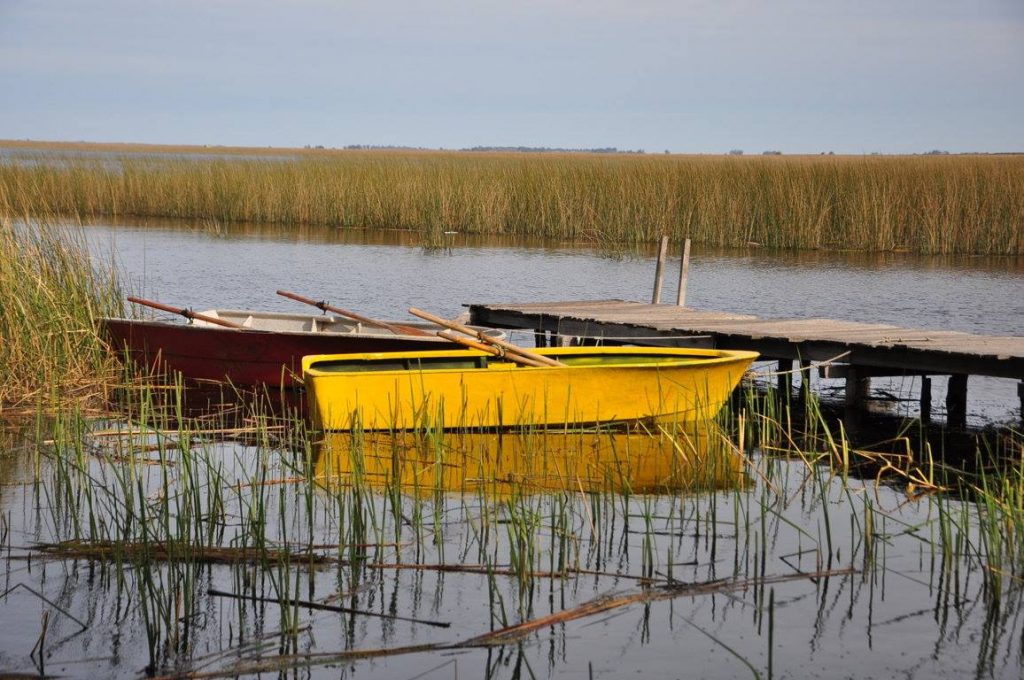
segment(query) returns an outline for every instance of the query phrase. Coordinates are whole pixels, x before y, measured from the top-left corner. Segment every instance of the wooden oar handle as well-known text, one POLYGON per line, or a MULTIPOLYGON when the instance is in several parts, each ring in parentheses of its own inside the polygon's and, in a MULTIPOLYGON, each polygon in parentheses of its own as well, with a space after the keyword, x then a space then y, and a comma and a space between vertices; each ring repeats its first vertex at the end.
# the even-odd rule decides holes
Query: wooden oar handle
POLYGON ((493 346, 478 342, 465 337, 457 336, 450 331, 443 330, 435 332, 437 336, 449 341, 462 345, 469 348, 485 352, 492 355, 500 355, 501 351, 493 346))
POLYGON ((438 336, 445 339, 462 345, 469 348, 481 351, 498 356, 502 356, 514 362, 522 365, 538 367, 546 365, 532 359, 512 353, 505 353, 500 349, 494 346, 478 342, 465 337, 457 336, 450 331, 436 331, 438 336))
POLYGON ((341 308, 331 305, 324 301, 317 301, 285 290, 276 290, 277 294, 318 308, 325 312, 329 311, 350 319, 372 326, 385 329, 399 335, 433 336, 429 332, 413 327, 388 323, 378 320, 341 308))
POLYGON ((410 308, 408 313, 442 326, 476 338, 483 342, 497 346, 507 351, 529 359, 540 365, 553 366, 565 366, 561 362, 523 348, 503 340, 489 336, 485 333, 456 322, 445 319, 416 308, 410 308))
POLYGON ((218 318, 194 312, 190 309, 173 307, 165 304, 128 295, 127 299, 129 302, 180 315, 188 319, 195 319, 229 328, 236 329, 245 330, 244 326, 218 318))
POLYGON ((276 294, 289 298, 296 301, 316 307, 326 312, 327 305, 326 301, 322 301, 318 302, 312 299, 287 291, 277 289, 276 294))

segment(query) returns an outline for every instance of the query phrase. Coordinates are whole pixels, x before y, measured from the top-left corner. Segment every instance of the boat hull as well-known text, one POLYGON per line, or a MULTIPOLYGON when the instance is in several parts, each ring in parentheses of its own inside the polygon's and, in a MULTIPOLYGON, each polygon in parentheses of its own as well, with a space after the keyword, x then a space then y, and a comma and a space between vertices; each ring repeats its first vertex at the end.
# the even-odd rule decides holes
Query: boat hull
POLYGON ((480 351, 456 351, 304 357, 303 372, 310 412, 316 424, 328 431, 434 428, 457 429, 573 426, 659 420, 688 424, 715 416, 757 354, 753 352, 658 348, 582 347, 542 349, 538 352, 574 365, 567 367, 530 367, 494 360, 480 351), (475 362, 477 367, 459 368, 466 362, 475 362), (414 368, 396 368, 403 362, 414 368), (391 365, 395 370, 380 370, 391 365))
POLYGON ((237 385, 265 385, 292 387, 296 385, 301 374, 301 357, 311 354, 391 351, 406 351, 434 347, 450 347, 454 345, 435 337, 422 337, 380 334, 288 332, 232 329, 218 326, 119 319, 102 319, 99 328, 115 351, 127 354, 137 365, 156 372, 177 371, 190 381, 228 381, 237 385))

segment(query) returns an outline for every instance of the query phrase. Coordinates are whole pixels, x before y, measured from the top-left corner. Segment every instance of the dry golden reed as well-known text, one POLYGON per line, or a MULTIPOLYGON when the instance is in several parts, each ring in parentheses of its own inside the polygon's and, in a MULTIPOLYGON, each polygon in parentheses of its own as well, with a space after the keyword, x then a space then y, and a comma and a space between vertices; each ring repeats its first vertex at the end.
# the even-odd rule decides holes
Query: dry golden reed
POLYGON ((69 399, 77 401, 82 397, 102 393, 102 381, 116 369, 113 361, 97 334, 95 323, 99 316, 120 314, 121 293, 113 267, 98 267, 91 257, 80 230, 55 225, 51 219, 24 220, 16 223, 0 216, 0 386, 0 421, 27 403, 55 405, 69 399))
POLYGON ((758 246, 791 249, 838 249, 1020 255, 1024 250, 1024 156, 850 156, 728 157, 388 151, 296 151, 290 156, 253 150, 257 157, 237 153, 121 153, 111 150, 88 155, 72 148, 62 153, 51 148, 42 161, 0 163, 0 210, 12 214, 54 213, 80 219, 125 216, 320 225, 364 229, 407 229, 428 235, 446 231, 542 237, 607 244, 631 244, 655 241, 662 233, 712 246, 758 246))

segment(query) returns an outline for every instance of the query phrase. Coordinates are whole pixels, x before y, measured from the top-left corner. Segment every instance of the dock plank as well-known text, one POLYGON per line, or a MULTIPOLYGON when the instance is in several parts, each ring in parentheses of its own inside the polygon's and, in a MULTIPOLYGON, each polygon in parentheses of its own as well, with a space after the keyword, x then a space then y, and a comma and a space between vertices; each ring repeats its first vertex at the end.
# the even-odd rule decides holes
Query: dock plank
POLYGON ((948 330, 906 328, 894 325, 823 318, 761 318, 754 315, 718 310, 703 310, 666 304, 654 304, 616 299, 600 300, 483 304, 469 304, 472 323, 510 328, 538 329, 575 336, 589 336, 633 341, 637 343, 693 345, 696 337, 713 347, 746 348, 759 351, 767 358, 825 358, 843 354, 859 364, 889 369, 902 367, 909 371, 960 373, 1024 379, 1024 336, 988 336, 948 330))

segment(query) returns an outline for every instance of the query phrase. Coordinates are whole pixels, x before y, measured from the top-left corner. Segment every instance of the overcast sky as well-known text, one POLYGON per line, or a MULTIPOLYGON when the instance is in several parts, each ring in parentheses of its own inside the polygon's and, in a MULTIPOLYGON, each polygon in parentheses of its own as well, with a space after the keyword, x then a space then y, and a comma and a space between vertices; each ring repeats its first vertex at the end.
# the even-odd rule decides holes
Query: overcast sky
POLYGON ((362 1, 200 0, 152 1, 0 0, 0 138, 274 146, 373 144, 457 148, 477 145, 591 147, 721 153, 727 150, 842 153, 1024 150, 1024 0, 736 0, 362 1))

